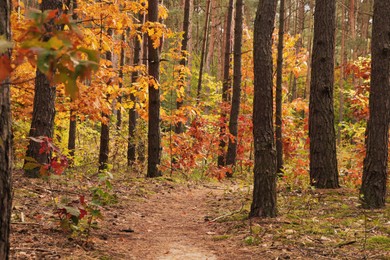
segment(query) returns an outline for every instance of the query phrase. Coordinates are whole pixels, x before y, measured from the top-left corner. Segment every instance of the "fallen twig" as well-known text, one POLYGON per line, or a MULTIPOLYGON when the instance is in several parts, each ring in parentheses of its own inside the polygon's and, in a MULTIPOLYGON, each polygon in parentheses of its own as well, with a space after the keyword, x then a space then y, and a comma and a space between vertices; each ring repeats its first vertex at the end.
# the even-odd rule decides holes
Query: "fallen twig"
POLYGON ((352 240, 354 241, 350 241, 338 244, 337 247, 339 248, 349 245, 356 243, 358 241, 352 240))

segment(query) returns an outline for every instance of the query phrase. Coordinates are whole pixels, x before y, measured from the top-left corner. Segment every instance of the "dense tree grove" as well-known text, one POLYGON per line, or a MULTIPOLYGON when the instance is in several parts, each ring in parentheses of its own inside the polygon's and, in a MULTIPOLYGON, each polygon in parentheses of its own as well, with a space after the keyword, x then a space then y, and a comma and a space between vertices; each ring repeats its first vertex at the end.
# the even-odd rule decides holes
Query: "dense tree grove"
MULTIPOLYGON (((347 188, 357 194, 364 209, 381 209, 386 207, 388 178, 388 142, 390 98, 390 0, 240 0, 164 1, 150 0, 119 1, 0 0, 0 260, 9 258, 12 199, 12 172, 21 173, 23 178, 34 183, 41 180, 48 185, 55 219, 61 227, 83 235, 88 243, 90 233, 106 206, 120 199, 127 189, 117 192, 110 181, 119 179, 124 186, 130 179, 137 192, 142 190, 132 178, 144 177, 151 182, 166 178, 182 178, 186 181, 218 179, 222 184, 227 176, 234 188, 245 182, 252 196, 251 205, 243 205, 240 211, 247 219, 273 218, 280 214, 278 200, 288 192, 304 193, 309 190, 347 188), (76 190, 63 197, 53 195, 61 189, 51 186, 59 180, 87 190, 87 196, 76 190)), ((260 244, 261 237, 253 231, 251 226, 251 244, 260 244)))

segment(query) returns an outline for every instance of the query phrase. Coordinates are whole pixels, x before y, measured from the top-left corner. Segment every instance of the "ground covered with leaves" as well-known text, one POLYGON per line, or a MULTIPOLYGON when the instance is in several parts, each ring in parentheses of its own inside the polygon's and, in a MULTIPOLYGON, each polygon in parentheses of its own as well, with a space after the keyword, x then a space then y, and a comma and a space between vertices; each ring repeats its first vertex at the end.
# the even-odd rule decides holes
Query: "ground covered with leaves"
POLYGON ((238 180, 210 181, 198 181, 169 177, 155 179, 133 178, 122 176, 117 176, 99 190, 101 180, 97 176, 81 179, 69 178, 58 180, 28 179, 16 171, 14 178, 14 197, 12 223, 11 247, 12 259, 229 259, 390 259, 390 208, 379 210, 364 210, 359 207, 358 193, 355 189, 315 190, 309 189, 303 190, 278 187, 279 217, 272 219, 248 219, 252 191, 248 181, 238 180), (100 203, 89 204, 96 196, 100 196, 100 203), (77 211, 79 219, 72 219, 74 211, 77 211))

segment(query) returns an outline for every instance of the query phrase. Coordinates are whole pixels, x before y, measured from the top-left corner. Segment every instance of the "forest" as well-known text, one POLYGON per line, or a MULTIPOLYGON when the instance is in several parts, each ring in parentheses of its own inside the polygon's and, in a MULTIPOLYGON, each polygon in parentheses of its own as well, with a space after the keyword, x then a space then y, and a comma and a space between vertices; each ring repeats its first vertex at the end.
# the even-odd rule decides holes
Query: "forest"
POLYGON ((390 212, 388 191, 388 154, 390 110, 390 0, 59 0, 0 0, 0 259, 327 259, 390 259, 390 212))

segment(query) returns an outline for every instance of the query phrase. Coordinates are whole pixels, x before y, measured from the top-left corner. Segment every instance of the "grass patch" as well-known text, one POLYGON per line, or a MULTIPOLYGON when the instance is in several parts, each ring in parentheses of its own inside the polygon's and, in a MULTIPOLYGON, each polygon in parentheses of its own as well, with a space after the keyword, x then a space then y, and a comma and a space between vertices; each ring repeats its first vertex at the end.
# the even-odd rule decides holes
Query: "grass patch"
POLYGON ((390 237, 382 236, 375 236, 367 239, 367 248, 370 249, 389 250, 390 250, 390 237))

